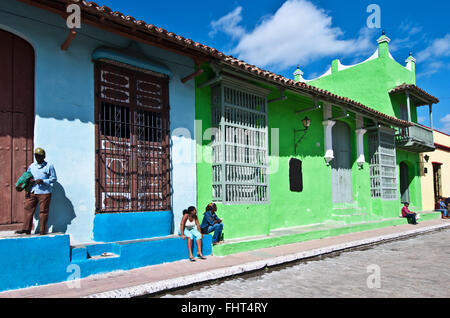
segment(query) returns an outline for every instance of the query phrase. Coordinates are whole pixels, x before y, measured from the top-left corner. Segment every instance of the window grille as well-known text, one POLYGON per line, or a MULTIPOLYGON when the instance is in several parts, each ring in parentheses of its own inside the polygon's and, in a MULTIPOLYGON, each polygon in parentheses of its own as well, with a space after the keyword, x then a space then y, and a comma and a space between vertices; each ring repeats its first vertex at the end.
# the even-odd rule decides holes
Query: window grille
POLYGON ((267 116, 267 103, 266 92, 262 90, 226 80, 213 87, 211 92, 212 126, 216 128, 212 145, 213 201, 229 204, 256 204, 269 202, 268 185, 268 139, 267 116))
POLYGON ((168 79, 157 77, 104 63, 99 61, 95 66, 96 76, 97 167, 96 189, 97 193, 97 212, 128 212, 169 210, 171 202, 170 198, 169 139, 168 79))
POLYGON ((379 130, 373 131, 369 134, 370 169, 371 193, 373 198, 381 198, 385 200, 396 200, 398 197, 398 192, 397 169, 396 159, 395 136, 393 130, 380 128, 379 130))

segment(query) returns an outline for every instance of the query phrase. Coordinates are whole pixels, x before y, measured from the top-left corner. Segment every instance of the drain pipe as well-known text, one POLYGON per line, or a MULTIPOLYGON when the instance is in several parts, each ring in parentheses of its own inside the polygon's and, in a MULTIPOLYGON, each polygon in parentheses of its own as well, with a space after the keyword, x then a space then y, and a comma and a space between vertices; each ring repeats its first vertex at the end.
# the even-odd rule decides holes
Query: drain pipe
POLYGON ((180 80, 184 84, 192 79, 197 77, 204 73, 204 70, 200 66, 206 62, 201 63, 203 62, 196 61, 195 63, 198 70, 195 72, 187 76, 180 80))
POLYGON ((213 78, 199 85, 198 86, 199 89, 212 85, 218 82, 222 81, 222 75, 221 75, 219 70, 215 64, 211 63, 210 62, 210 66, 214 72, 216 76, 213 78))

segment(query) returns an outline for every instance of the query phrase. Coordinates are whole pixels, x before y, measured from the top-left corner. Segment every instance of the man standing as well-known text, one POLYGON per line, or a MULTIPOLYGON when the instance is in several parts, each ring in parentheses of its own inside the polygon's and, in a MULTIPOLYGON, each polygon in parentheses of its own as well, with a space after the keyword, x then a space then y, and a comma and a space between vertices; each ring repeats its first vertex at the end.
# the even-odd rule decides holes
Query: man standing
POLYGON ((28 171, 33 175, 33 179, 30 180, 32 186, 29 193, 26 193, 25 197, 24 208, 25 211, 23 229, 15 233, 20 234, 31 234, 33 222, 33 217, 38 203, 39 204, 40 210, 40 235, 46 235, 46 228, 49 214, 49 210, 52 192, 52 186, 57 180, 56 173, 53 166, 45 161, 46 153, 42 148, 37 148, 35 151, 35 156, 36 162, 35 162, 29 166, 28 171))

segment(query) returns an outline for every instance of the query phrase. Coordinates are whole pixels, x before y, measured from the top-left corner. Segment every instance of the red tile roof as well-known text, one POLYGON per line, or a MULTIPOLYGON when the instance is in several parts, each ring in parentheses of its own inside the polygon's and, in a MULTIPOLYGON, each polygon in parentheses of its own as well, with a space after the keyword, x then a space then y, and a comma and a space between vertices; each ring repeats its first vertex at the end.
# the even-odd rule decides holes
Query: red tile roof
POLYGON ((424 90, 415 85, 411 84, 403 84, 394 88, 388 93, 393 94, 394 94, 408 91, 414 94, 420 98, 421 99, 421 103, 417 104, 417 106, 421 106, 429 104, 436 104, 440 102, 439 99, 431 95, 424 90))
MULTIPOLYGON (((69 4, 79 4, 82 11, 99 18, 97 23, 101 25, 106 21, 110 21, 130 28, 130 36, 138 31, 142 31, 145 35, 149 35, 173 44, 183 51, 196 52, 202 57, 221 62, 226 65, 254 75, 262 79, 280 84, 290 89, 310 94, 324 100, 353 108, 353 110, 362 112, 369 116, 372 116, 389 124, 396 126, 411 126, 412 123, 389 116, 348 98, 340 96, 319 88, 300 82, 296 82, 283 76, 262 69, 231 56, 223 53, 216 49, 191 40, 145 22, 141 20, 137 20, 133 17, 111 9, 106 6, 100 6, 94 2, 89 2, 82 0, 19 0, 43 8, 49 7, 61 11, 69 4)), ((141 36, 142 40, 146 40, 146 36, 141 36)))

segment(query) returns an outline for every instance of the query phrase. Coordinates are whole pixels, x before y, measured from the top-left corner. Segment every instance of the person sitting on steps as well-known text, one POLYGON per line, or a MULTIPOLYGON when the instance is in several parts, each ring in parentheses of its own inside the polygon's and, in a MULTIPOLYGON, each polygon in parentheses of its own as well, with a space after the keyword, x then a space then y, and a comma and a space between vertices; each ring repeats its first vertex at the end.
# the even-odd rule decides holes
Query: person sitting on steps
POLYGON ((443 197, 439 197, 439 205, 440 209, 438 211, 442 212, 443 216, 443 219, 450 219, 449 215, 448 208, 447 204, 445 202, 443 197))
POLYGON ((402 215, 403 217, 409 219, 407 220, 411 220, 411 224, 415 225, 419 224, 417 222, 417 214, 409 210, 409 202, 405 202, 404 205, 404 207, 402 209, 402 215))
POLYGON ((221 238, 223 229, 223 225, 222 220, 214 213, 217 211, 217 207, 215 203, 210 203, 206 208, 205 214, 201 225, 201 229, 203 234, 208 234, 214 232, 213 239, 213 245, 217 245, 221 243, 221 238))
POLYGON ((188 209, 183 211, 183 217, 181 221, 180 228, 180 233, 184 241, 187 237, 187 243, 189 255, 190 262, 195 262, 195 259, 193 255, 193 242, 195 237, 197 244, 198 251, 197 255, 199 259, 206 260, 202 253, 202 244, 203 234, 201 234, 201 230, 197 215, 197 211, 195 207, 189 207, 188 209))

